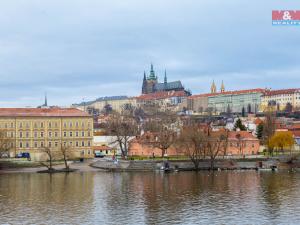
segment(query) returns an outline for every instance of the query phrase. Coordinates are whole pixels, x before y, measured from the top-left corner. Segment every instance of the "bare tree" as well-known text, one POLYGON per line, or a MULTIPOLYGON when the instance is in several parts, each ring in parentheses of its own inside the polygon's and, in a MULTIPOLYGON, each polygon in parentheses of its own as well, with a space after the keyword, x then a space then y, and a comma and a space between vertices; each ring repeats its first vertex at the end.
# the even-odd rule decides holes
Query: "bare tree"
POLYGON ((209 127, 205 129, 200 127, 196 125, 193 126, 185 127, 181 132, 180 138, 178 140, 178 146, 183 148, 186 154, 194 164, 196 170, 198 170, 200 161, 208 157, 210 160, 210 168, 214 170, 214 164, 217 156, 225 155, 227 151, 228 145, 228 137, 229 131, 224 131, 212 132, 209 127))
POLYGON ((207 133, 207 146, 206 144, 207 149, 206 151, 208 156, 210 159, 210 168, 213 169, 214 169, 214 164, 217 157, 217 156, 222 155, 224 155, 227 150, 228 144, 228 131, 211 132, 210 129, 207 133))
POLYGON ((164 111, 166 112, 160 112, 159 117, 151 118, 144 124, 144 130, 153 133, 155 137, 155 142, 154 140, 153 146, 160 149, 161 151, 161 156, 164 157, 167 151, 167 149, 171 147, 175 142, 177 134, 177 130, 179 129, 177 117, 173 112, 169 111, 164 111))
POLYGON ((115 136, 117 138, 114 140, 112 140, 111 144, 117 143, 119 145, 122 155, 123 158, 127 157, 128 152, 129 142, 132 136, 136 136, 138 132, 138 125, 134 118, 133 118, 129 116, 124 116, 120 114, 114 113, 110 118, 108 124, 108 133, 111 135, 115 136))
POLYGON ((67 162, 69 159, 73 157, 73 155, 74 155, 72 150, 74 150, 69 146, 62 146, 60 149, 60 151, 62 158, 64 162, 65 168, 67 170, 69 170, 69 166, 67 162))
POLYGON ((13 139, 9 137, 8 136, 6 131, 4 130, 0 130, 0 158, 5 154, 9 155, 9 151, 11 148, 13 144, 13 139))
POLYGON ((171 147, 174 143, 176 138, 176 134, 174 131, 167 127, 161 126, 160 130, 156 133, 155 134, 155 138, 154 147, 156 147, 160 149, 161 151, 161 157, 164 157, 167 151, 167 149, 171 147))
POLYGON ((53 171, 54 170, 53 165, 53 161, 57 159, 58 154, 57 150, 56 150, 52 148, 46 147, 44 147, 40 150, 43 152, 47 155, 48 160, 45 162, 40 162, 41 165, 47 167, 47 168, 49 171, 53 171))
POLYGON ((207 138, 207 134, 201 129, 198 126, 194 125, 192 126, 184 127, 181 132, 179 139, 177 141, 177 148, 182 148, 184 152, 190 159, 193 162, 195 170, 199 170, 199 164, 201 160, 205 159, 206 153, 207 138))
POLYGON ((208 107, 206 110, 208 116, 211 117, 213 115, 214 109, 213 107, 208 107))
POLYGON ((128 104, 124 104, 122 107, 122 115, 134 116, 135 114, 135 112, 136 108, 130 103, 126 103, 128 104))
POLYGON ((140 109, 142 110, 145 116, 150 117, 154 117, 161 111, 160 108, 159 104, 155 103, 150 103, 152 104, 143 104, 140 109))
POLYGON ((227 130, 225 131, 224 131, 220 138, 223 140, 222 145, 222 150, 221 150, 223 154, 223 157, 224 159, 227 154, 227 152, 229 144, 229 131, 227 130))
MULTIPOLYGON (((275 121, 276 123, 276 113, 272 111, 272 109, 270 106, 269 108, 265 113, 265 119, 263 124, 263 128, 262 137, 263 142, 266 146, 270 146, 269 144, 270 138, 274 135, 276 127, 275 121)), ((271 154, 273 150, 270 148, 269 147, 269 151, 271 154)))
POLYGON ((239 151, 239 155, 241 155, 242 157, 243 153, 243 139, 240 133, 237 133, 235 137, 237 141, 237 147, 239 151))

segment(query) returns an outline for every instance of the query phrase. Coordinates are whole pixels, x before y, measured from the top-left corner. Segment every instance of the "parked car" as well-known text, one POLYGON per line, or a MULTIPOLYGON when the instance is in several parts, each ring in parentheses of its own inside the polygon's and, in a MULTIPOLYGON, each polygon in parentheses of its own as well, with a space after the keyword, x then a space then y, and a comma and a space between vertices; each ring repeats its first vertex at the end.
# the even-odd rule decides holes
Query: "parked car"
POLYGON ((2 158, 9 158, 9 154, 7 153, 2 153, 0 156, 2 158))
POLYGON ((16 156, 16 158, 25 158, 30 159, 30 153, 26 152, 21 152, 23 153, 18 153, 16 156))
POLYGON ((103 152, 99 151, 95 151, 94 154, 96 158, 103 158, 105 155, 103 152))
POLYGON ((19 153, 14 157, 18 158, 22 158, 22 153, 19 153))

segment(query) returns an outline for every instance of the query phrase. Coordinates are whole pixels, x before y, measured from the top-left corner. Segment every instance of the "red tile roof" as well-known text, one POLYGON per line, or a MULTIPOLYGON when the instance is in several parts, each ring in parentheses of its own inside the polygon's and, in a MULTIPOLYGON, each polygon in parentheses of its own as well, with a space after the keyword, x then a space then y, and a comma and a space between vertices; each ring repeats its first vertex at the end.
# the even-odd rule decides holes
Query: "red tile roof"
POLYGON ((288 126, 289 131, 290 130, 300 130, 300 124, 299 123, 295 123, 288 126))
POLYGON ((300 91, 299 87, 298 89, 294 88, 295 89, 287 89, 273 90, 269 90, 264 93, 264 96, 271 96, 275 95, 288 94, 292 94, 296 92, 296 91, 300 91))
POLYGON ((294 131, 291 131, 294 137, 300 137, 300 131, 298 130, 294 131))
POLYGON ((256 125, 258 125, 264 122, 259 118, 256 118, 254 121, 255 126, 256 125))
POLYGON ((165 99, 173 97, 183 97, 187 96, 186 92, 184 91, 170 91, 166 92, 167 91, 163 92, 158 92, 147 94, 142 95, 137 97, 137 100, 150 100, 161 99, 165 99))
POLYGON ((190 96, 189 99, 192 99, 200 97, 208 97, 222 95, 236 95, 240 94, 257 93, 265 93, 266 90, 265 89, 257 88, 255 89, 238 90, 232 91, 221 92, 213 93, 208 93, 196 95, 190 96))
POLYGON ((259 88, 258 88, 254 89, 250 89, 242 90, 229 91, 225 92, 218 92, 217 95, 235 95, 242 94, 255 93, 259 92, 257 93, 263 93, 267 90, 259 88))
POLYGON ((228 137, 230 139, 237 139, 238 136, 236 135, 241 135, 239 136, 243 139, 253 139, 258 140, 257 138, 252 135, 252 134, 247 131, 230 131, 228 137))
POLYGON ((74 108, 60 108, 56 107, 58 108, 0 108, 0 117, 89 117, 91 116, 87 113, 78 109, 74 108))
POLYGON ((101 150, 99 151, 103 150, 106 151, 106 150, 110 151, 108 150, 112 150, 112 148, 108 146, 93 146, 93 150, 99 150, 97 151, 101 150))
POLYGON ((194 99, 204 97, 208 97, 218 95, 218 93, 204 93, 206 94, 201 94, 189 96, 188 99, 194 99))

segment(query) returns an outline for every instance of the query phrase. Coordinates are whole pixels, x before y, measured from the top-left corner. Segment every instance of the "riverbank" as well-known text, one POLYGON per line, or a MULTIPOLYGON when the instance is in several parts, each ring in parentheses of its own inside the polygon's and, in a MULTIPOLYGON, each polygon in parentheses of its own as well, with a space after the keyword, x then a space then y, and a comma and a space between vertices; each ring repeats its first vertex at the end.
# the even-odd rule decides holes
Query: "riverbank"
MULTIPOLYGON (((46 169, 46 167, 42 167, 39 163, 33 163, 30 165, 28 164, 24 167, 20 167, 22 166, 18 165, 14 167, 7 168, 3 168, 0 170, 0 174, 9 173, 34 173, 40 171, 42 171, 46 169)), ((93 161, 87 160, 89 161, 81 162, 70 162, 68 163, 71 169, 77 170, 73 172, 86 172, 101 171, 101 169, 93 167, 90 166, 90 165, 93 161)), ((53 167, 54 169, 61 170, 65 168, 63 163, 56 163, 53 167)))
MULTIPOLYGON (((135 171, 152 171, 159 170, 164 166, 165 160, 122 160, 114 161, 109 158, 98 159, 87 160, 83 162, 68 162, 70 168, 76 170, 75 172, 105 171, 114 171, 118 172, 135 171)), ((288 170, 293 169, 300 170, 300 159, 293 159, 292 162, 289 158, 277 157, 273 157, 271 158, 252 158, 230 159, 217 159, 214 163, 214 169, 223 170, 268 170, 276 168, 277 169, 288 170)), ((41 166, 39 162, 32 162, 25 161, 21 162, 13 162, 10 167, 2 168, 0 169, 0 173, 32 173, 44 170, 47 168, 41 166)), ((169 165, 172 170, 187 171, 195 170, 194 164, 189 160, 182 160, 168 160, 169 165)), ((210 170, 211 168, 210 159, 199 161, 199 170, 210 170)), ((65 169, 63 162, 54 162, 54 169, 59 170, 65 169)))
MULTIPOLYGON (((264 170, 273 169, 283 169, 287 170, 291 169, 300 168, 300 160, 295 160, 291 161, 287 158, 281 158, 275 157, 273 158, 264 158, 242 159, 219 159, 215 160, 214 165, 214 169, 225 170, 251 170, 266 169, 264 170)), ((164 160, 122 160, 114 161, 110 159, 100 159, 95 162, 91 164, 92 167, 104 170, 111 171, 149 171, 160 170, 164 166, 165 162, 164 160)), ((175 170, 184 171, 195 170, 194 164, 189 160, 168 160, 169 167, 175 170)), ((209 159, 205 160, 200 160, 198 168, 200 170, 207 170, 211 169, 211 163, 209 159)))

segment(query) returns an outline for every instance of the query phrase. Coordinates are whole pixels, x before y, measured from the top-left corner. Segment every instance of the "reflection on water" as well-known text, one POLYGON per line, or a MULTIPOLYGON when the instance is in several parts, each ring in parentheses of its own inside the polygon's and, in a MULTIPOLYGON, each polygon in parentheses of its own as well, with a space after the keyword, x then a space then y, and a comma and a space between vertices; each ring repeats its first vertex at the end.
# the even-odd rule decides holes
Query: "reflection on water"
POLYGON ((93 172, 49 175, 45 174, 8 174, 0 175, 0 224, 6 223, 15 224, 108 224, 194 224, 198 223, 207 224, 260 224, 264 223, 269 224, 296 224, 300 219, 300 173, 274 173, 268 172, 260 173, 252 171, 244 171, 242 172, 201 172, 197 173, 187 172, 169 174, 153 173, 102 173, 93 172))

